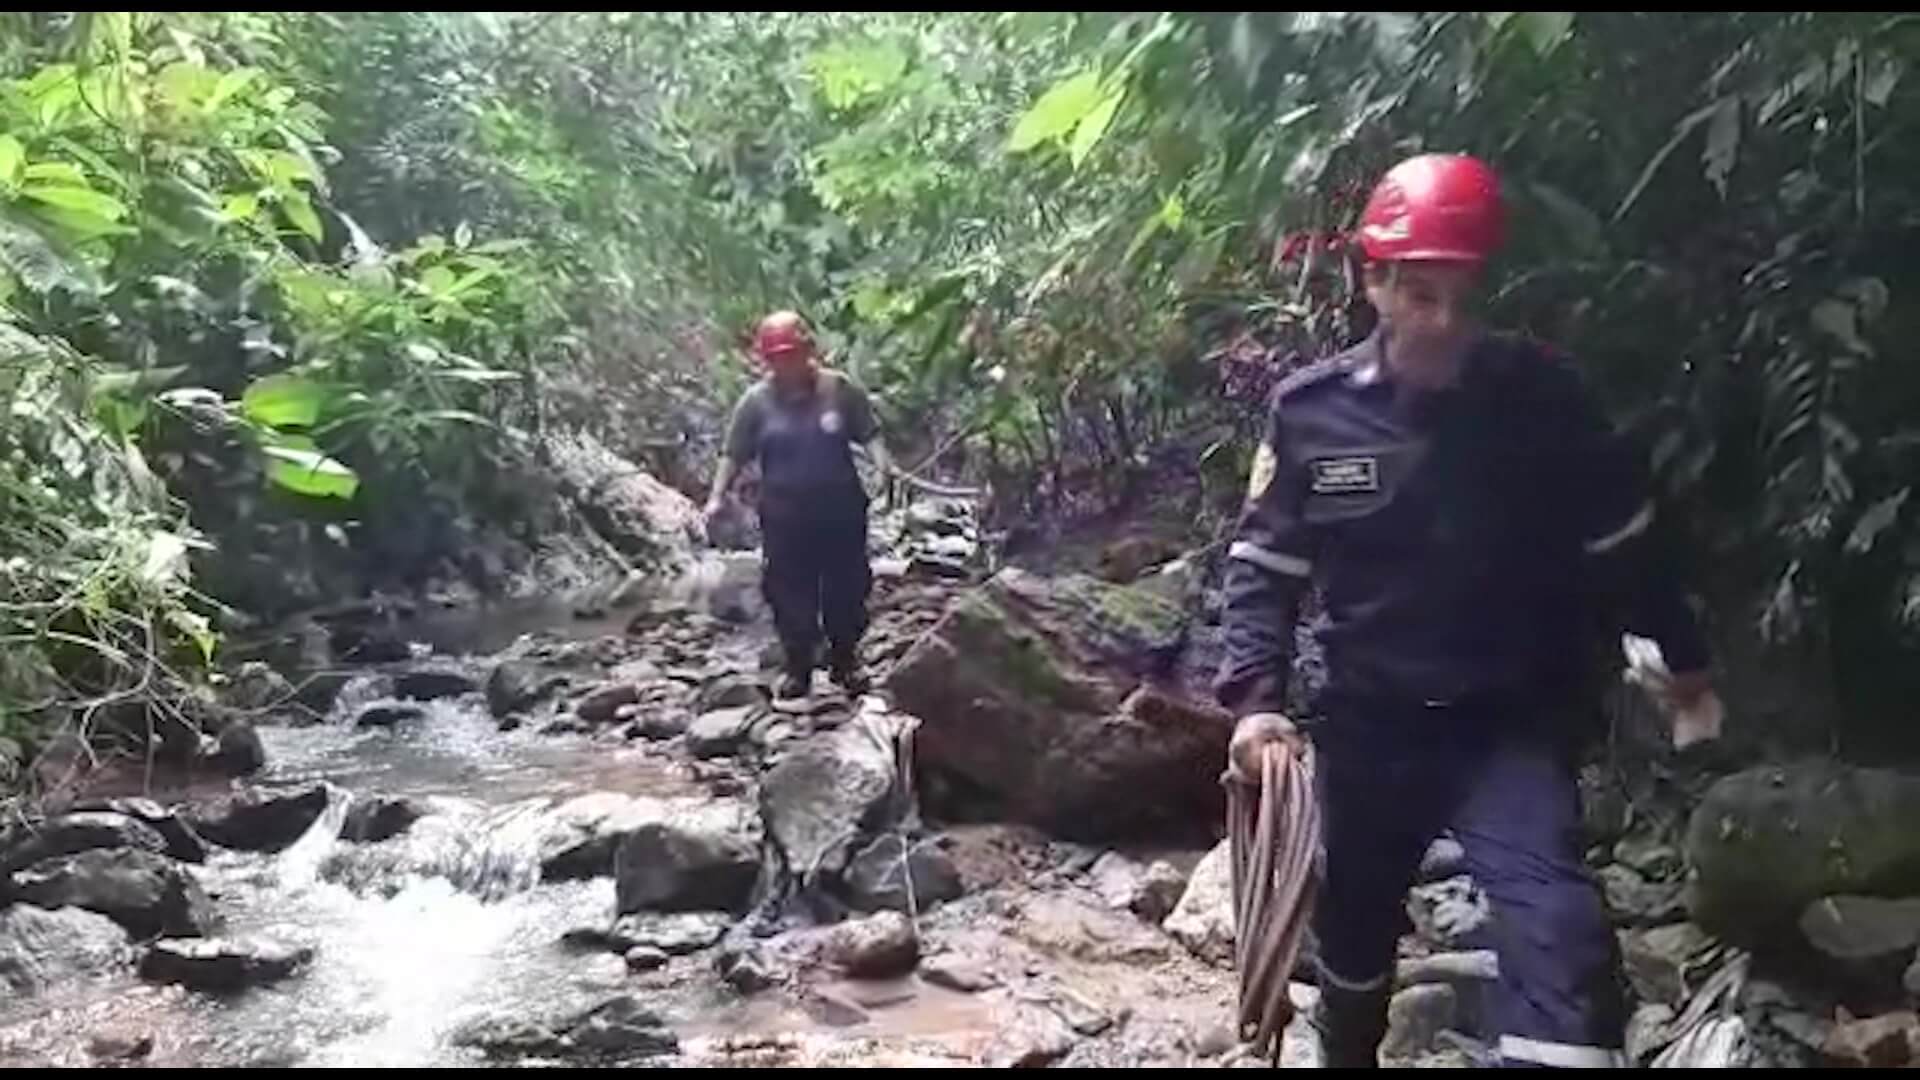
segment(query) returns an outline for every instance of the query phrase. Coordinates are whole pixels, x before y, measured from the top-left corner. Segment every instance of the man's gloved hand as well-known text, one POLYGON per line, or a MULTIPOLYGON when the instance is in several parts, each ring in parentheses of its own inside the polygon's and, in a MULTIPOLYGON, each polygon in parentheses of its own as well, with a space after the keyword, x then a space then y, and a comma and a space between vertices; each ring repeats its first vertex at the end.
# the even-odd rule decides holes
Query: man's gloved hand
POLYGON ((1280 744, 1293 753, 1306 740, 1292 722, 1280 713, 1265 712, 1248 715, 1239 721, 1230 742, 1227 776, 1231 781, 1255 787, 1261 782, 1263 758, 1268 747, 1280 744))

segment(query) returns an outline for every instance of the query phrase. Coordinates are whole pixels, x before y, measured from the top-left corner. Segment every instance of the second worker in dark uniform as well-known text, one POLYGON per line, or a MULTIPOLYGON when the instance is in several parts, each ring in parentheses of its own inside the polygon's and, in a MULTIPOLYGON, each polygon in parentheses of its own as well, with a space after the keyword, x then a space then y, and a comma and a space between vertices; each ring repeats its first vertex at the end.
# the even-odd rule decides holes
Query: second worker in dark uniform
POLYGON ((768 372, 736 404, 706 513, 709 518, 720 511, 741 469, 752 464, 759 468, 759 511, 763 540, 763 591, 771 607, 787 668, 776 695, 784 701, 808 695, 824 635, 830 676, 843 690, 856 694, 867 689, 857 650, 867 623, 867 603, 871 583, 867 549, 868 498, 853 458, 853 447, 865 446, 883 475, 888 464, 868 393, 848 375, 821 366, 812 333, 798 313, 778 312, 763 318, 754 335, 754 352, 768 372))

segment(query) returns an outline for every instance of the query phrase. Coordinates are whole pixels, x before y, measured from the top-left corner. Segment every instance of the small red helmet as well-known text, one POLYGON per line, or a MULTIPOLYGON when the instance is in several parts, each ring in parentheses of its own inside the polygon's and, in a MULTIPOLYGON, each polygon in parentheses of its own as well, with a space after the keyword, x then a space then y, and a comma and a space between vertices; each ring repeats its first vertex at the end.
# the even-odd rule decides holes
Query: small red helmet
POLYGON ((1405 160, 1390 170, 1376 186, 1362 214, 1358 237, 1369 261, 1422 261, 1485 262, 1503 245, 1505 227, 1503 201, 1498 177, 1486 163, 1466 155, 1428 154, 1405 160))
POLYGON ((816 352, 812 334, 803 317, 794 311, 780 311, 768 315, 761 320, 754 333, 753 348, 756 355, 761 361, 775 367, 787 367, 811 360, 816 352))

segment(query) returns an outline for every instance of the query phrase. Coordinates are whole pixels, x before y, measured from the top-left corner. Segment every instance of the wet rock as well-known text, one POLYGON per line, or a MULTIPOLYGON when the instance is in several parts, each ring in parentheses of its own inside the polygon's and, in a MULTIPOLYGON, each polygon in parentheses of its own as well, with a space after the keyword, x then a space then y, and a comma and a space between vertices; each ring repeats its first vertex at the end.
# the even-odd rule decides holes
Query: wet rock
POLYGON ((108 811, 83 811, 65 815, 43 824, 18 826, 0 840, 0 875, 46 860, 96 849, 129 848, 163 854, 168 846, 158 831, 143 821, 129 816, 108 811))
POLYGON ((712 947, 720 941, 732 924, 731 916, 714 912, 691 912, 667 915, 640 913, 620 917, 608 935, 611 951, 625 953, 636 948, 652 948, 670 956, 683 956, 712 947))
POLYGON ((1638 872, 1623 864, 1613 863, 1601 868, 1598 874, 1609 913, 1617 923, 1634 926, 1660 925, 1684 920, 1686 916, 1684 897, 1684 883, 1678 881, 1657 883, 1649 883, 1638 872))
POLYGON ((984 1056, 984 1064, 990 1068, 1044 1068, 1057 1062, 1072 1051, 1075 1040, 1074 1033, 1064 1020, 1049 1009, 1026 1007, 1018 1009, 1005 1023, 996 1025, 997 1035, 984 1056))
POLYGON ((1179 647, 1183 618, 1178 607, 1149 592, 1078 577, 1047 579, 1010 568, 956 600, 941 621, 904 656, 886 681, 895 703, 924 722, 915 746, 920 769, 941 783, 928 785, 929 811, 948 817, 989 817, 1034 824, 1071 839, 1099 840, 1159 829, 1189 829, 1194 821, 1219 820, 1224 810, 1218 776, 1232 722, 1225 714, 1142 685, 1142 681, 1168 671, 1179 647))
POLYGON ((216 741, 214 751, 208 760, 213 767, 228 776, 237 778, 252 775, 264 769, 267 763, 265 746, 253 723, 235 720, 222 729, 216 741))
POLYGON ((326 784, 316 783, 296 790, 246 789, 190 814, 189 823, 199 835, 215 845, 235 850, 277 852, 289 847, 308 831, 326 810, 331 798, 326 784))
POLYGON ((913 970, 919 959, 919 942, 912 921, 899 912, 881 912, 867 917, 848 921, 833 928, 826 947, 827 958, 852 977, 863 979, 886 979, 905 975, 913 970))
POLYGON ((628 738, 642 738, 655 741, 667 740, 685 734, 690 726, 692 718, 686 711, 678 709, 657 709, 641 713, 628 728, 628 738))
POLYGON ((477 1049, 493 1060, 548 1059, 606 1061, 650 1058, 679 1051, 678 1041, 659 1016, 631 997, 623 995, 582 1014, 545 1021, 514 1017, 491 1017, 468 1022, 453 1033, 454 1045, 477 1049))
POLYGON ((588 693, 575 704, 574 711, 580 719, 590 724, 606 724, 614 721, 619 707, 639 702, 639 689, 633 683, 619 682, 602 686, 588 693))
POLYGON ((1047 1004, 1078 1035, 1090 1037, 1102 1034, 1113 1027, 1115 1020, 1111 1014, 1093 1003, 1069 991, 1061 990, 1053 993, 1047 1004))
POLYGON ((1628 1065, 1637 1067, 1644 1065, 1649 1058, 1673 1040, 1668 1027, 1678 1015, 1672 1006, 1656 1003, 1639 1005, 1628 1022, 1623 1046, 1628 1065))
POLYGON ((510 660, 499 663, 489 675, 485 689, 490 714, 502 718, 531 708, 547 697, 564 689, 569 681, 566 675, 550 672, 535 662, 520 660, 510 660))
POLYGON ((656 800, 626 796, 611 792, 596 792, 572 798, 554 808, 547 820, 541 844, 541 879, 547 881, 581 880, 613 874, 615 853, 621 841, 633 830, 658 820, 671 811, 669 806, 656 800))
POLYGON ((662 817, 640 825, 622 837, 615 854, 616 910, 623 914, 647 910, 670 911, 741 911, 746 906, 759 870, 758 831, 748 809, 738 803, 680 800, 663 804, 662 817))
POLYGON ((1231 885, 1231 850, 1228 841, 1221 841, 1197 866, 1178 905, 1163 924, 1163 929, 1196 955, 1211 962, 1221 963, 1232 960, 1234 940, 1234 919, 1231 885))
POLYGON ((765 704, 771 698, 764 684, 755 677, 739 673, 728 673, 705 683, 696 702, 697 711, 704 713, 720 710, 765 704))
POLYGON ((1682 856, 1676 847, 1661 836, 1652 834, 1637 834, 1620 839, 1614 846, 1613 852, 1616 861, 1632 869, 1649 880, 1663 881, 1676 876, 1683 868, 1682 856))
POLYGON ((122 848, 90 851, 41 862, 15 874, 10 895, 29 904, 48 909, 78 908, 110 918, 136 937, 205 935, 215 928, 217 921, 211 903, 198 882, 188 871, 160 855, 134 849, 122 848))
POLYGON ((126 816, 145 823, 161 836, 165 844, 163 853, 176 860, 195 863, 205 862, 207 852, 205 842, 178 813, 150 799, 138 798, 116 798, 85 803, 75 808, 84 811, 102 811, 126 816))
POLYGON ((445 666, 432 666, 407 671, 394 676, 394 696, 404 699, 426 701, 457 697, 480 690, 480 686, 471 674, 459 669, 445 666))
POLYGON ((624 953, 624 961, 629 971, 637 974, 655 971, 665 967, 671 958, 662 950, 644 946, 635 946, 624 953))
POLYGON ((1148 922, 1158 924, 1170 915, 1183 895, 1188 881, 1173 866, 1161 860, 1146 867, 1117 853, 1108 853, 1100 857, 1089 872, 1094 890, 1112 907, 1131 912, 1148 922))
POLYGON ((89 1054, 97 1060, 128 1062, 142 1060, 150 1056, 155 1046, 154 1037, 150 1034, 103 1033, 91 1037, 88 1044, 89 1054))
POLYGON ((1696 960, 1716 945, 1714 939, 1699 927, 1689 922, 1645 930, 1621 932, 1619 936, 1624 968, 1639 1000, 1674 1005, 1681 1003, 1691 989, 1686 980, 1687 973, 1696 969, 1696 960))
POLYGON ((762 780, 760 795, 761 812, 769 836, 789 873, 836 875, 843 872, 863 829, 884 813, 898 772, 891 749, 859 727, 849 726, 811 737, 791 747, 762 780))
POLYGON ((759 717, 762 708, 754 704, 718 709, 701 715, 690 724, 686 732, 688 751, 696 757, 701 759, 732 755, 737 752, 746 741, 752 726, 759 717))
POLYGON ((845 879, 849 903, 859 911, 921 912, 962 896, 964 889, 959 873, 949 856, 932 841, 909 842, 895 833, 881 836, 859 852, 848 866, 845 879))
POLYGON ((297 693, 289 680, 267 663, 260 661, 246 661, 230 678, 223 696, 227 704, 235 708, 252 712, 264 712, 292 702, 297 693))
POLYGON ((314 954, 312 948, 294 947, 268 940, 245 941, 219 938, 166 939, 153 944, 141 962, 141 975, 149 981, 178 985, 207 993, 229 993, 283 981, 310 963, 314 954))
POLYGON ((413 800, 402 797, 375 796, 368 798, 355 800, 348 810, 341 828, 341 839, 355 843, 379 843, 404 833, 418 820, 426 814, 425 808, 413 800))
POLYGON ((1417 886, 1410 890, 1407 901, 1407 911, 1417 934, 1429 943, 1445 948, 1457 948, 1471 944, 1491 922, 1491 904, 1470 876, 1462 875, 1436 882, 1417 886))
POLYGON ((1001 982, 981 960, 963 955, 944 954, 927 959, 920 967, 920 977, 931 985, 961 993, 974 994, 999 986, 1001 982))
POLYGON ((1809 905, 1800 917, 1799 927, 1804 937, 1823 954, 1838 960, 1868 960, 1896 955, 1911 956, 1920 942, 1920 899, 1890 899, 1856 896, 1835 896, 1821 899, 1809 905))
POLYGON ((117 969, 131 960, 127 932, 105 916, 76 908, 45 910, 24 904, 0 909, 0 984, 19 996, 33 995, 71 979, 101 976, 117 969))
POLYGON ((773 965, 765 950, 748 939, 727 938, 715 958, 716 974, 739 994, 752 995, 771 988, 778 982, 773 965))
POLYGON ((548 722, 540 727, 540 734, 548 736, 579 735, 591 735, 594 729, 594 723, 577 716, 562 716, 548 722))
POLYGON ((1910 1010, 1890 1013, 1866 1019, 1844 1018, 1834 1026, 1823 1049, 1823 1055, 1833 1062, 1860 1067, 1900 1068, 1912 1065, 1920 1048, 1920 1017, 1910 1010))
POLYGON ((391 728, 403 723, 417 721, 425 717, 426 711, 420 705, 396 702, 376 702, 364 707, 355 715, 354 726, 361 729, 391 728))
POLYGON ((1446 984, 1426 984, 1403 989, 1394 994, 1390 1002, 1387 1032, 1380 1049, 1381 1055, 1392 1060, 1412 1058, 1436 1049, 1439 1033, 1455 1026, 1457 998, 1454 988, 1446 984))
POLYGON ((1885 769, 1855 768, 1832 762, 1817 761, 1785 766, 1763 766, 1720 779, 1708 791, 1693 814, 1687 831, 1686 852, 1695 873, 1688 904, 1696 922, 1736 944, 1762 944, 1773 934, 1790 929, 1808 903, 1828 895, 1920 895, 1920 831, 1909 826, 1920 819, 1920 777, 1885 769))

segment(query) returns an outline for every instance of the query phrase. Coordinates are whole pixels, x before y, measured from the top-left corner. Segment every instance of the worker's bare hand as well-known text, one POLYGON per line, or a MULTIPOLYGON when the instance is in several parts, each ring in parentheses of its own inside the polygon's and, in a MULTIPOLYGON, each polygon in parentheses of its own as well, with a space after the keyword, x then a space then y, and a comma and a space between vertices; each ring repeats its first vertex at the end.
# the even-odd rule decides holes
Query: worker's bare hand
POLYGON ((1292 722, 1280 713, 1254 713, 1241 719, 1235 729, 1229 747, 1228 777, 1235 782, 1250 785, 1259 785, 1262 772, 1262 763, 1268 746, 1281 745, 1291 751, 1298 749, 1304 738, 1292 722))

